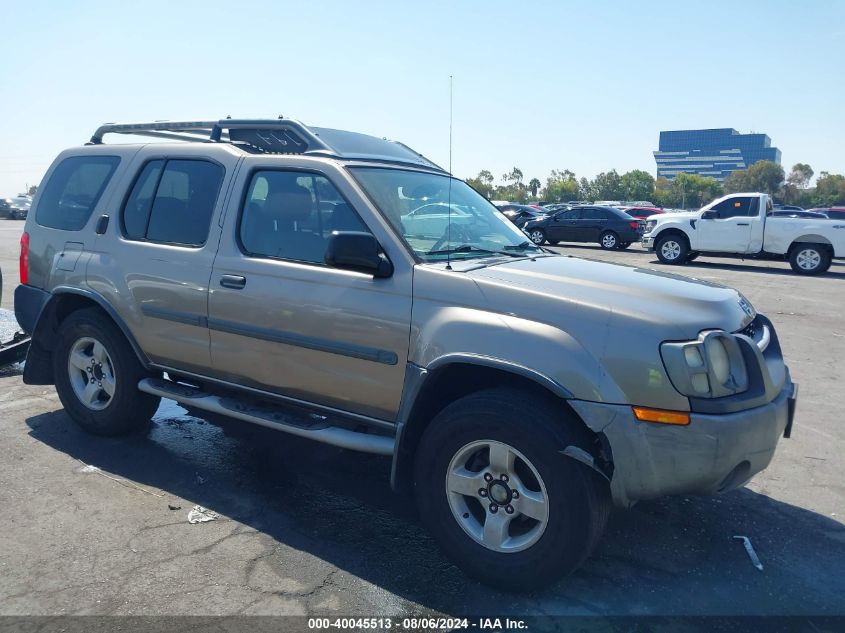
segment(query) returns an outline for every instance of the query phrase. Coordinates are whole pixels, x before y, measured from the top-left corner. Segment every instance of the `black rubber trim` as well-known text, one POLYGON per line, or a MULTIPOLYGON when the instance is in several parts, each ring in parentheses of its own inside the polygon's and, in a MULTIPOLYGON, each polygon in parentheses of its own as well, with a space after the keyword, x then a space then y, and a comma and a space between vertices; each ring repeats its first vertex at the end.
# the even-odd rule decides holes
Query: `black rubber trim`
POLYGON ((161 319, 204 328, 208 327, 206 316, 151 306, 147 306, 141 305, 141 311, 144 316, 161 319))
POLYGON ((359 345, 276 330, 257 327, 219 319, 209 318, 208 327, 213 330, 299 347, 390 365, 397 365, 399 356, 394 352, 359 345))
POLYGON ((30 335, 34 332, 39 318, 45 306, 53 295, 39 288, 22 284, 15 287, 14 298, 14 304, 15 316, 18 323, 25 332, 30 335))

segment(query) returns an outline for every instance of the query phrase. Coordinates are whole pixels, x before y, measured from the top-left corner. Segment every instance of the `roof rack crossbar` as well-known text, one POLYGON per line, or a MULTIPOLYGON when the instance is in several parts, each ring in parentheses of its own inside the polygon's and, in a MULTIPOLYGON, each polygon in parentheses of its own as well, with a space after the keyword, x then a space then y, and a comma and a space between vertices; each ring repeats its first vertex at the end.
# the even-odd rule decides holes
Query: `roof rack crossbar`
POLYGON ((306 126, 297 120, 280 118, 259 120, 225 119, 217 121, 158 121, 146 123, 117 124, 111 123, 100 126, 91 138, 88 144, 102 144, 105 134, 118 134, 144 136, 171 140, 192 141, 229 142, 228 130, 242 130, 267 131, 276 130, 293 134, 303 140, 306 146, 304 153, 317 152, 335 154, 336 152, 306 126))

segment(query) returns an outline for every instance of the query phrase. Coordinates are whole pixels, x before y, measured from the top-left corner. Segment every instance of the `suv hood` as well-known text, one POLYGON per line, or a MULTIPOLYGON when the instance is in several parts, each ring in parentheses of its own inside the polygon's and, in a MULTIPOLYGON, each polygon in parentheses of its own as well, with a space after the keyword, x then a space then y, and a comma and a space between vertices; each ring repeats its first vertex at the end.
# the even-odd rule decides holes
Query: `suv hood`
POLYGON ((552 256, 512 261, 466 270, 490 301, 491 307, 507 306, 509 313, 549 323, 566 320, 567 329, 573 329, 572 318, 594 319, 600 313, 612 313, 619 326, 629 328, 634 324, 630 321, 640 321, 649 329, 659 329, 662 339, 695 338, 701 330, 720 328, 730 332, 743 328, 755 315, 754 310, 739 292, 718 284, 651 269, 599 262, 564 256, 552 256))

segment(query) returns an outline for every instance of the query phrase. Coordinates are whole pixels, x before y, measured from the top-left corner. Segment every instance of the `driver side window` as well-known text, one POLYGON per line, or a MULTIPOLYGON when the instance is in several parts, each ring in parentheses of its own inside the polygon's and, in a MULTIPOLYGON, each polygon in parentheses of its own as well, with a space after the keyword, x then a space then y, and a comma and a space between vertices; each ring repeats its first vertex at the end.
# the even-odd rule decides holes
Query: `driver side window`
POLYGON ((354 210, 340 195, 328 179, 321 175, 298 171, 265 170, 253 174, 240 219, 239 236, 243 251, 248 255, 270 257, 323 265, 328 239, 333 231, 369 231, 354 210))
POLYGON ((726 200, 714 206, 711 210, 717 212, 719 219, 725 219, 735 217, 745 217, 756 214, 756 209, 754 209, 755 213, 752 213, 752 198, 748 197, 741 197, 726 200))

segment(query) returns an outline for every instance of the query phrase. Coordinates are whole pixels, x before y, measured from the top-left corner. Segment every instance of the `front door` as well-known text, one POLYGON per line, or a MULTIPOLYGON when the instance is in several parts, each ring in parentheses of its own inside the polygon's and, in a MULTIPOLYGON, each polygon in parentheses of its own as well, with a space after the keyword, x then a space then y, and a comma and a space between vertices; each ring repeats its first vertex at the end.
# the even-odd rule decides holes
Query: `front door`
POLYGON ((732 253, 744 253, 748 251, 751 237, 751 223, 757 219, 759 200, 755 197, 740 197, 727 199, 709 210, 718 213, 718 217, 698 220, 694 236, 697 240, 697 244, 692 245, 694 250, 710 251, 732 253))
POLYGON ((275 393, 381 419, 394 420, 402 393, 410 334, 412 268, 398 267, 392 278, 376 279, 366 274, 331 268, 323 263, 327 239, 333 230, 370 231, 353 208, 324 173, 268 167, 243 170, 237 190, 246 189, 240 209, 229 209, 210 284, 209 311, 212 363, 217 377, 275 393))
POLYGON ((556 213, 549 222, 547 234, 548 239, 559 241, 580 241, 578 230, 579 219, 581 211, 577 209, 573 209, 556 213))

